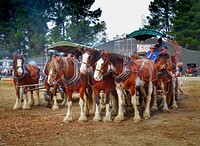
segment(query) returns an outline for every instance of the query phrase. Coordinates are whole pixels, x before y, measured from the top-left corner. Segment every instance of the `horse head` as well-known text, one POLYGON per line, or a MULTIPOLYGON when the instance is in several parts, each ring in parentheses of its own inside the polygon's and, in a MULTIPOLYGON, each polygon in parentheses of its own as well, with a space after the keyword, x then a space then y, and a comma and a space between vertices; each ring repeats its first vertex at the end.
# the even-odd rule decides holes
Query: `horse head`
POLYGON ((24 54, 22 53, 19 55, 13 54, 13 72, 15 76, 20 77, 24 76, 26 71, 25 70, 25 65, 24 54))
POLYGON ((109 72, 110 68, 109 56, 108 52, 104 53, 102 55, 96 63, 96 66, 94 74, 94 78, 97 82, 98 81, 102 80, 104 75, 108 72, 109 72))
POLYGON ((93 49, 90 51, 88 50, 83 53, 82 55, 82 59, 80 68, 80 72, 83 74, 87 74, 87 73, 92 61, 92 56, 94 52, 94 49, 93 49))
POLYGON ((83 53, 82 58, 80 69, 80 71, 82 74, 86 74, 91 71, 91 66, 94 70, 95 68, 95 64, 96 62, 100 57, 102 53, 103 52, 97 51, 99 50, 94 50, 94 48, 93 48, 89 50, 87 50, 83 53))
POLYGON ((49 85, 57 84, 57 79, 58 81, 61 77, 63 72, 62 73, 63 65, 63 61, 62 57, 58 57, 60 58, 54 59, 52 60, 49 66, 49 70, 48 77, 47 81, 49 85))
POLYGON ((168 54, 164 54, 163 56, 163 54, 159 56, 158 57, 155 61, 156 67, 158 72, 164 72, 171 73, 173 70, 173 66, 172 62, 171 57, 170 58, 168 54))

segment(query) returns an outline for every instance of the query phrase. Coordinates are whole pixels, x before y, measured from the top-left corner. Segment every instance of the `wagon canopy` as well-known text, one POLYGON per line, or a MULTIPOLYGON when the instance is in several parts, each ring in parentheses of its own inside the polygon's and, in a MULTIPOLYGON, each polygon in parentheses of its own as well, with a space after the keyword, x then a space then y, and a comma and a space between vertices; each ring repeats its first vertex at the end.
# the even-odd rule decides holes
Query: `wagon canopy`
POLYGON ((60 41, 58 42, 57 42, 49 47, 48 48, 47 50, 56 50, 57 52, 70 53, 77 51, 79 49, 83 49, 81 48, 88 47, 77 43, 74 43, 66 41, 60 41))
POLYGON ((164 33, 162 33, 156 30, 152 29, 140 29, 138 30, 126 35, 127 38, 135 38, 137 40, 143 40, 143 41, 152 37, 158 36, 163 37, 169 37, 174 39, 175 37, 168 35, 164 33))

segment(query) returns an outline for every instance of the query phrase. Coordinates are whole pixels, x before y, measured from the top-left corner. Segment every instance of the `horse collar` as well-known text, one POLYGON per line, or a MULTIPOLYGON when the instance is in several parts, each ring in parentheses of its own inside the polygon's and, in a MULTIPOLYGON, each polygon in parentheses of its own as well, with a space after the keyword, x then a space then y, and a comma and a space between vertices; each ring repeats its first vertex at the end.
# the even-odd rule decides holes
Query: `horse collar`
POLYGON ((121 82, 125 80, 129 77, 131 73, 130 68, 130 64, 131 60, 127 59, 127 57, 124 57, 123 60, 123 69, 121 74, 117 75, 112 74, 114 78, 115 81, 117 82, 121 82))
POLYGON ((79 71, 80 65, 77 59, 73 59, 72 62, 73 60, 74 68, 74 74, 72 78, 68 80, 64 75, 61 77, 62 81, 69 86, 77 85, 75 84, 80 80, 81 76, 81 75, 79 71))

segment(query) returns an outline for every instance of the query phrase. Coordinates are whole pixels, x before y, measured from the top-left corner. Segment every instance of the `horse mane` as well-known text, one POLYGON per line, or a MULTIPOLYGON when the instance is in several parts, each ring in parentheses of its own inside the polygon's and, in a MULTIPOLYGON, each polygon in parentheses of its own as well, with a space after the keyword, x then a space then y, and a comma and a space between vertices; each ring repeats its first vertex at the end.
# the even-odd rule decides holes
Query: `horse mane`
POLYGON ((167 54, 160 54, 156 57, 155 62, 156 64, 161 58, 165 60, 165 61, 170 58, 169 54, 165 53, 167 54))
POLYGON ((71 57, 58 57, 60 58, 54 59, 52 60, 49 66, 49 67, 53 67, 54 69, 59 70, 59 68, 60 66, 64 68, 65 69, 65 73, 69 72, 68 71, 68 67, 69 65, 67 61, 68 59, 69 58, 71 57))
MULTIPOLYGON (((101 52, 98 50, 94 50, 93 53, 93 60, 96 61, 101 57, 101 52)), ((91 51, 91 53, 92 53, 92 52, 91 51)))
MULTIPOLYGON (((120 62, 124 63, 123 62, 124 57, 128 57, 126 58, 131 59, 127 56, 121 55, 122 54, 113 53, 109 53, 109 57, 111 62, 112 62, 113 66, 115 66, 119 65, 119 61, 120 62)), ((122 65, 123 65, 123 64, 122 63, 122 65)))

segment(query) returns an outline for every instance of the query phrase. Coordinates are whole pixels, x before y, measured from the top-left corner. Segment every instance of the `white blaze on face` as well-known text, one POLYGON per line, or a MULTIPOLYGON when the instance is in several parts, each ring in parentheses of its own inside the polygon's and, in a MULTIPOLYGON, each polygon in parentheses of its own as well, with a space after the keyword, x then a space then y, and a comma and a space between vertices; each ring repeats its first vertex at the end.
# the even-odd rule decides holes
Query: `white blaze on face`
POLYGON ((85 72, 87 69, 87 62, 89 55, 88 53, 84 53, 82 56, 82 62, 80 67, 80 71, 81 73, 85 73, 85 72))
POLYGON ((96 68, 94 74, 94 79, 97 80, 99 79, 99 72, 103 63, 104 63, 104 61, 101 57, 96 63, 96 68))
POLYGON ((49 72, 47 81, 49 85, 52 85, 54 83, 50 81, 52 73, 53 73, 53 70, 50 70, 49 72))
POLYGON ((22 60, 21 59, 17 59, 17 69, 18 75, 22 75, 23 71, 22 66, 22 60))

